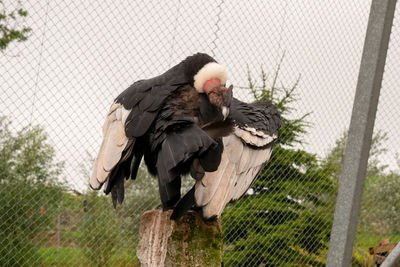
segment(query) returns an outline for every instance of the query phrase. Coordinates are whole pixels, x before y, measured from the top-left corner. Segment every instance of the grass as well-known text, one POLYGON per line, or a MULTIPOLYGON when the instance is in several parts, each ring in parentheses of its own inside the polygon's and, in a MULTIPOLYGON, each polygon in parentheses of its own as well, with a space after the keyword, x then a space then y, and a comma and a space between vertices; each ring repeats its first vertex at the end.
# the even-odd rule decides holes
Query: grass
MULTIPOLYGON (((57 253, 57 247, 49 247, 47 248, 40 248, 39 251, 40 256, 38 260, 40 262, 40 266, 48 267, 49 266, 97 266, 91 262, 85 255, 82 249, 78 247, 61 247, 57 253)), ((351 266, 370 266, 373 257, 369 254, 369 248, 378 245, 379 240, 386 238, 388 238, 392 244, 400 241, 400 234, 394 235, 376 235, 369 233, 364 233, 360 234, 357 234, 355 243, 353 256, 355 261, 353 263, 359 262, 351 266)), ((135 255, 135 251, 126 248, 121 250, 116 251, 107 265, 112 266, 139 266, 139 262, 135 255)), ((71 233, 71 235, 75 235, 77 233, 71 233)))
MULTIPOLYGON (((40 256, 41 266, 96 266, 88 260, 84 254, 81 248, 73 247, 64 247, 59 249, 59 257, 57 254, 57 248, 52 247, 48 248, 42 248, 39 250, 40 256)), ((127 249, 123 249, 125 250, 119 251, 112 256, 108 265, 111 266, 139 266, 139 262, 135 255, 134 251, 130 253, 127 249)))
POLYGON ((362 233, 364 234, 357 234, 355 244, 355 248, 357 245, 357 247, 366 251, 369 251, 369 248, 377 246, 379 242, 379 240, 387 238, 389 239, 390 243, 396 243, 400 241, 400 234, 394 235, 377 235, 366 233, 362 233))
POLYGON ((49 248, 40 248, 39 252, 41 256, 41 262, 43 266, 88 266, 89 263, 85 256, 80 248, 69 247, 59 248, 59 254, 58 256, 57 248, 51 247, 49 248))
POLYGON ((373 256, 369 252, 369 248, 377 246, 380 240, 383 239, 388 238, 391 243, 395 243, 400 241, 400 235, 375 235, 371 233, 361 233, 357 234, 353 252, 353 261, 352 266, 372 266, 373 262, 373 256))

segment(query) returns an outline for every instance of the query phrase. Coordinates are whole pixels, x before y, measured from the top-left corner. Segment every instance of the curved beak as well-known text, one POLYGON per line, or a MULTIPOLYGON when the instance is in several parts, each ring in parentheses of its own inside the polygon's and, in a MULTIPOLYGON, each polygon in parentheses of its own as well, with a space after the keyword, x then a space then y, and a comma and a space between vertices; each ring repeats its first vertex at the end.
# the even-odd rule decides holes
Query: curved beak
POLYGON ((211 89, 206 93, 211 104, 217 107, 221 112, 223 116, 223 120, 224 120, 228 117, 233 96, 233 87, 232 85, 228 88, 220 85, 215 87, 211 89))
POLYGON ((223 120, 226 120, 227 116, 228 118, 229 112, 229 107, 225 106, 223 106, 222 109, 223 120))
POLYGON ((222 111, 222 113, 224 120, 228 117, 230 109, 229 111, 229 107, 230 108, 233 96, 233 87, 231 84, 223 93, 222 111))

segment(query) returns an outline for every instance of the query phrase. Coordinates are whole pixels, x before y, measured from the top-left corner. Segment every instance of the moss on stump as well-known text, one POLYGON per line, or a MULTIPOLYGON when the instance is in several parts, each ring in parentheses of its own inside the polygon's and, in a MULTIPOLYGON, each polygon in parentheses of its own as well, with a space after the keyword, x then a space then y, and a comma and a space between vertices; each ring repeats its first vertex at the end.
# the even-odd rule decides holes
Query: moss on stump
POLYGON ((169 219, 172 211, 163 212, 160 210, 152 210, 144 213, 141 218, 139 237, 139 243, 136 252, 142 266, 221 266, 222 258, 222 234, 221 225, 219 220, 212 222, 204 222, 196 212, 189 212, 176 222, 169 219))

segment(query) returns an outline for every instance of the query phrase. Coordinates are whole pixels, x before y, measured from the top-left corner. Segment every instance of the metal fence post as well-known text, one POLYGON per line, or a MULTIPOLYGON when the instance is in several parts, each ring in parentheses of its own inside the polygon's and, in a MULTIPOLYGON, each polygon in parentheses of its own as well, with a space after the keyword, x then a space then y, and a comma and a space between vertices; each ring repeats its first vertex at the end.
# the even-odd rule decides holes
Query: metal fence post
POLYGON ((386 58, 390 34, 395 10, 396 0, 372 0, 366 36, 363 51, 349 131, 338 195, 336 205, 327 261, 327 266, 331 267, 346 266, 350 266, 351 259, 362 195, 363 187, 372 135, 382 79, 386 58))

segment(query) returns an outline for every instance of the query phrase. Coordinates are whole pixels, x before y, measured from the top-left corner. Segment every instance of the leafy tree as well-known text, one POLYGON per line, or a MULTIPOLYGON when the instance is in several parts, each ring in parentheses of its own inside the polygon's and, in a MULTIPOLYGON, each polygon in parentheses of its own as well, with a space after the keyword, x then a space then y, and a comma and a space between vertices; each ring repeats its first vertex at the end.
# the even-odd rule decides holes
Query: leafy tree
POLYGON ((5 50, 9 44, 15 41, 20 42, 27 40, 29 32, 32 31, 30 27, 25 26, 21 20, 26 17, 27 17, 28 13, 21 5, 21 1, 17 1, 11 9, 5 6, 4 0, 0 0, 0 51, 5 50))
MULTIPOLYGON (((111 198, 98 191, 88 190, 84 195, 82 205, 83 214, 80 216, 78 226, 79 226, 77 243, 82 250, 87 259, 89 260, 92 266, 112 266, 112 256, 117 253, 123 246, 121 241, 123 237, 122 230, 122 222, 117 212, 112 205, 111 198)), ((94 162, 94 158, 87 152, 87 159, 80 166, 80 171, 85 180, 89 182, 91 171, 94 162)))
POLYGON ((121 222, 114 209, 111 208, 112 206, 110 199, 104 196, 99 196, 96 192, 92 191, 87 193, 83 204, 84 206, 84 213, 79 223, 80 231, 78 241, 79 246, 82 248, 85 256, 89 259, 93 266, 110 266, 111 258, 121 247, 121 222))
MULTIPOLYGON (((398 225, 400 210, 397 204, 400 200, 399 189, 400 191, 400 176, 397 170, 388 172, 388 165, 382 162, 382 157, 388 151, 384 144, 387 140, 387 133, 378 130, 374 135, 372 139, 368 162, 362 202, 358 223, 357 237, 360 241, 355 243, 353 255, 352 265, 357 266, 368 266, 372 264, 372 258, 369 254, 368 247, 377 245, 376 235, 390 235, 399 234, 398 225)), ((347 130, 336 140, 334 147, 330 150, 322 161, 323 165, 331 170, 332 179, 339 181, 341 174, 347 137, 347 130)), ((396 238, 390 238, 394 242, 396 238)))
MULTIPOLYGON (((369 177, 365 187, 361 208, 358 233, 363 234, 367 233, 371 235, 396 235, 400 234, 399 224, 400 218, 400 207, 398 204, 400 201, 400 174, 397 172, 391 172, 388 174, 383 174, 371 177, 369 177)), ((397 241, 392 238, 391 241, 397 241)))
MULTIPOLYGON (((387 152, 387 148, 383 145, 387 140, 387 133, 379 131, 372 137, 371 147, 369 155, 367 171, 367 177, 372 177, 383 173, 387 169, 388 165, 381 162, 380 158, 383 154, 387 152)), ((335 142, 335 146, 330 150, 326 156, 322 161, 322 164, 327 168, 331 169, 332 178, 338 181, 341 174, 344 156, 345 148, 347 140, 348 131, 345 131, 335 142)))
POLYGON ((54 161, 54 148, 47 143, 47 136, 41 127, 26 127, 16 133, 10 131, 10 124, 5 117, 0 117, 0 245, 0 266, 31 266, 38 265, 40 260, 37 251, 36 237, 44 233, 54 225, 54 217, 57 211, 58 203, 62 197, 64 190, 58 183, 58 179, 64 165, 54 161))
POLYGON ((268 78, 265 72, 261 69, 261 85, 257 85, 248 73, 249 87, 256 101, 268 100, 275 104, 283 117, 283 125, 280 131, 279 142, 275 146, 270 160, 255 182, 251 187, 252 194, 246 194, 242 199, 227 207, 222 219, 225 243, 224 262, 226 266, 256 266, 263 265, 268 266, 313 265, 323 265, 333 217, 334 204, 331 200, 336 191, 336 182, 331 179, 329 174, 330 170, 321 166, 316 156, 299 148, 303 143, 302 138, 310 125, 306 120, 308 113, 298 117, 294 117, 295 111, 293 105, 298 99, 295 93, 300 77, 296 81, 291 87, 286 87, 282 84, 278 86, 280 63, 273 77, 271 85, 268 85, 268 78))
POLYGON ((145 211, 157 208, 160 204, 160 202, 157 179, 149 175, 144 165, 145 164, 141 164, 135 181, 129 180, 125 183, 126 191, 125 199, 123 204, 118 209, 119 213, 122 217, 124 221, 124 226, 127 233, 128 231, 132 242, 132 236, 137 236, 139 232, 140 222, 140 217, 145 211))
MULTIPOLYGON (((359 220, 358 231, 360 235, 373 234, 384 235, 400 233, 398 228, 398 224, 400 211, 397 204, 400 200, 399 189, 400 174, 396 171, 388 171, 388 165, 382 162, 382 157, 388 151, 384 144, 387 140, 387 133, 378 130, 372 139, 368 162, 366 178, 364 186, 364 191, 359 220)), ((323 160, 323 164, 328 168, 332 168, 332 175, 335 180, 339 180, 342 168, 345 147, 347 139, 347 130, 336 141, 335 145, 323 160)))

